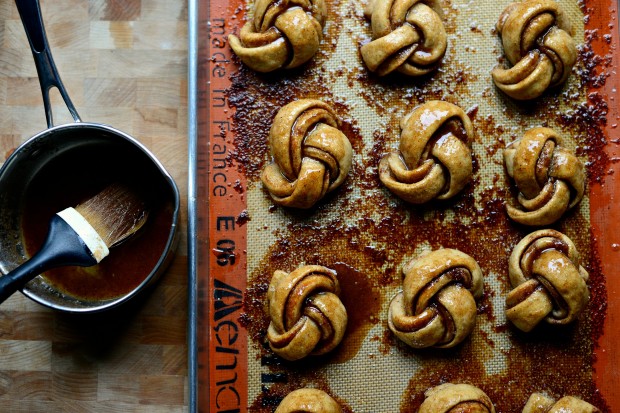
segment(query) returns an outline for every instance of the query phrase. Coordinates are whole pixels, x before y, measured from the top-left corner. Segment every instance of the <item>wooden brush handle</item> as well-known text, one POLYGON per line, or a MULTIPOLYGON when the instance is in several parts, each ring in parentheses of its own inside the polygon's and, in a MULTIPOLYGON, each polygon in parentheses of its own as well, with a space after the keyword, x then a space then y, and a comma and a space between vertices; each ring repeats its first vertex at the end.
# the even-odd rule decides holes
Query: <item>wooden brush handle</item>
POLYGON ((38 275, 52 268, 63 266, 91 266, 97 264, 97 262, 78 234, 62 219, 55 214, 50 223, 50 229, 42 248, 29 260, 0 278, 0 303, 4 302, 7 298, 20 289, 29 281, 38 275))

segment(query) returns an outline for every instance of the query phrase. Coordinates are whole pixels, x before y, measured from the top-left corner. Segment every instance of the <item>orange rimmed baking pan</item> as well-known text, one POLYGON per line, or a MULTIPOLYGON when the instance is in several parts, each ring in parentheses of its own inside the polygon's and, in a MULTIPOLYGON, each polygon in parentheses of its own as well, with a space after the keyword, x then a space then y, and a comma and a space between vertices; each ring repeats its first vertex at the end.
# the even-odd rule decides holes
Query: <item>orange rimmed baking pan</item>
POLYGON ((363 2, 331 1, 321 47, 312 61, 296 69, 259 75, 241 63, 231 51, 227 35, 238 34, 253 6, 243 1, 190 1, 190 240, 190 350, 191 410, 207 412, 272 412, 285 394, 299 387, 318 387, 330 393, 348 412, 416 411, 427 389, 444 382, 466 382, 484 389, 500 412, 520 412, 532 392, 543 392, 556 397, 571 395, 585 399, 604 411, 620 411, 620 382, 618 336, 620 317, 619 281, 616 273, 620 262, 620 213, 615 205, 620 189, 617 176, 619 114, 616 101, 618 53, 617 5, 615 1, 560 1, 570 17, 578 47, 578 61, 566 85, 525 104, 511 100, 494 87, 490 71, 504 60, 495 24, 508 2, 454 0, 442 2, 448 41, 447 52, 438 70, 420 79, 372 75, 363 63, 358 49, 371 38, 369 21, 363 15, 363 2), (563 135, 586 165, 587 193, 580 205, 552 227, 568 234, 577 246, 589 275, 590 304, 577 322, 566 327, 538 328, 530 334, 521 333, 507 321, 503 310, 509 289, 507 267, 511 249, 533 229, 513 224, 506 215, 505 203, 513 191, 503 165, 503 148, 536 125, 550 127, 563 135), (388 303, 401 286, 403 264, 423 251, 442 247, 457 248, 477 259, 486 280, 475 329, 469 338, 454 349, 410 350, 391 334, 386 322, 388 303), (444 100, 464 107, 473 124, 474 179, 461 195, 450 201, 422 207, 405 204, 380 185, 377 165, 382 155, 398 145, 399 119, 427 100, 444 100), (299 98, 318 98, 334 107, 353 148, 353 166, 344 184, 309 211, 299 211, 275 205, 261 183, 260 173, 271 160, 266 136, 279 108, 299 98), (268 283, 275 270, 290 272, 302 264, 321 264, 337 271, 350 320, 344 340, 334 353, 298 362, 287 362, 272 354, 265 337, 269 320, 264 308, 268 283))

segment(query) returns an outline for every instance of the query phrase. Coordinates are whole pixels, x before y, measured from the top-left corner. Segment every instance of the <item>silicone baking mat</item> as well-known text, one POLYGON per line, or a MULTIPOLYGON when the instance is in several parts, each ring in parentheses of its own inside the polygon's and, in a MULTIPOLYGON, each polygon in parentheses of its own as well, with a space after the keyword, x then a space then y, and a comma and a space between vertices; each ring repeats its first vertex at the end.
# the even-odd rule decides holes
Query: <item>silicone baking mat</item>
POLYGON ((559 1, 573 24, 578 45, 578 62, 566 85, 526 104, 513 101, 494 88, 489 71, 502 60, 502 48, 494 25, 509 1, 442 1, 448 40, 448 50, 438 71, 419 79, 392 75, 381 78, 370 73, 360 58, 359 47, 370 39, 370 24, 363 14, 364 2, 334 1, 328 3, 328 19, 319 51, 312 61, 298 69, 265 74, 254 73, 231 54, 227 36, 238 32, 252 11, 252 4, 234 0, 190 1, 190 186, 191 317, 190 370, 192 409, 205 412, 272 412, 286 393, 303 386, 323 388, 349 412, 415 412, 426 389, 447 381, 476 384, 490 396, 498 412, 520 412, 530 394, 539 390, 554 396, 573 395, 589 401, 604 411, 620 411, 619 351, 617 345, 619 317, 617 268, 620 263, 619 213, 614 201, 620 190, 616 176, 618 149, 616 96, 618 52, 617 3, 610 1, 559 1), (507 321, 504 312, 508 284, 507 259, 514 245, 532 229, 515 225, 506 217, 505 202, 513 193, 503 165, 503 148, 534 126, 548 126, 560 132, 587 166, 587 194, 577 208, 553 226, 573 239, 590 274, 590 304, 577 322, 568 327, 539 329, 530 334, 520 333, 507 321), (275 206, 260 182, 260 171, 271 161, 266 138, 275 114, 283 105, 300 98, 317 98, 335 107, 354 150, 352 170, 344 184, 308 212, 275 206), (474 257, 483 270, 485 285, 473 334, 455 349, 412 350, 402 343, 387 329, 387 306, 402 284, 401 266, 422 252, 442 247, 458 248, 474 257), (380 157, 398 145, 400 119, 417 105, 436 98, 462 106, 472 120, 476 133, 472 145, 474 160, 474 181, 454 200, 420 207, 403 203, 380 184, 377 167, 380 157), (349 322, 344 340, 332 354, 287 363, 270 352, 265 337, 269 320, 264 309, 268 283, 275 269, 289 272, 303 264, 319 264, 337 270, 349 322))

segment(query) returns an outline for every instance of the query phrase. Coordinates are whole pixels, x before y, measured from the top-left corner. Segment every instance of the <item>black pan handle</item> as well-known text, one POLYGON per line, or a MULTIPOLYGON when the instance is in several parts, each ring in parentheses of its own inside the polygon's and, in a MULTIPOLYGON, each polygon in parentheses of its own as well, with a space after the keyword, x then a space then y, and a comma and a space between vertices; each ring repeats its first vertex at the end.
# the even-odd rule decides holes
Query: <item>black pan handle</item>
POLYGON ((65 88, 59 75, 52 56, 43 23, 39 1, 37 0, 15 0, 16 5, 22 22, 26 32, 35 62, 42 94, 48 128, 53 126, 53 118, 49 95, 49 92, 52 87, 56 87, 60 93, 69 111, 75 122, 82 122, 65 88))

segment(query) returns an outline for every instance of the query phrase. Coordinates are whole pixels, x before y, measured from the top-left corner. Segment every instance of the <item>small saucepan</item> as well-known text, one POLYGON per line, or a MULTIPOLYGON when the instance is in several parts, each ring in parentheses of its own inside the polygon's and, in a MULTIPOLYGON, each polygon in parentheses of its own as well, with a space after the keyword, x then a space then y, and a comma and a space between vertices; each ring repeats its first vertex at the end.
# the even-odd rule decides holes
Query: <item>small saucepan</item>
POLYGON ((26 296, 39 303, 55 309, 74 313, 95 312, 114 307, 129 300, 155 281, 165 269, 173 257, 177 242, 180 201, 179 191, 173 179, 151 152, 134 138, 107 125, 82 122, 63 85, 53 60, 45 32, 38 0, 17 0, 16 4, 26 31, 39 76, 48 128, 29 139, 15 150, 0 168, 0 273, 6 274, 36 252, 42 243, 52 216, 57 212, 91 197, 104 187, 114 182, 124 182, 140 189, 148 197, 151 207, 148 221, 138 234, 111 251, 110 256, 94 267, 65 267, 46 272, 25 285, 22 291, 26 296), (49 96, 52 87, 57 88, 75 122, 70 124, 54 126, 49 96))

